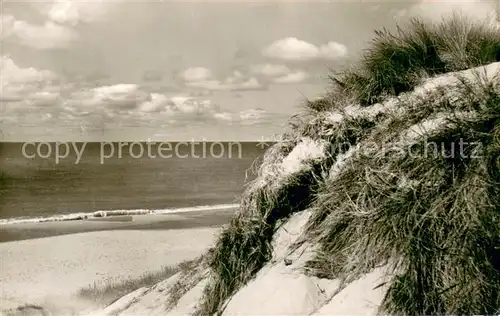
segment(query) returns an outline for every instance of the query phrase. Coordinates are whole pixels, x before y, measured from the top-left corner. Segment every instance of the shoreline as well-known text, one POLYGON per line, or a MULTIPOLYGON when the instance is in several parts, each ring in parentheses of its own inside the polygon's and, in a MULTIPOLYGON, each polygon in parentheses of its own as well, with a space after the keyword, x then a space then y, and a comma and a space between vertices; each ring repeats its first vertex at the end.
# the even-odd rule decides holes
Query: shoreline
POLYGON ((222 227, 229 223, 236 209, 226 209, 218 211, 181 213, 183 214, 139 215, 123 221, 76 221, 3 225, 0 230, 0 256, 1 260, 0 281, 0 313, 28 304, 34 304, 52 310, 54 315, 78 314, 79 311, 93 309, 95 303, 83 300, 75 294, 80 290, 91 285, 122 281, 140 277, 145 274, 161 270, 164 266, 174 266, 184 261, 194 259, 211 247, 222 227))
POLYGON ((207 227, 217 227, 228 223, 237 209, 238 208, 230 208, 218 210, 185 212, 162 214, 154 214, 104 217, 85 220, 45 222, 35 223, 25 223, 0 225, 0 244, 9 242, 50 237, 88 232, 92 232, 114 230, 174 230, 207 227))

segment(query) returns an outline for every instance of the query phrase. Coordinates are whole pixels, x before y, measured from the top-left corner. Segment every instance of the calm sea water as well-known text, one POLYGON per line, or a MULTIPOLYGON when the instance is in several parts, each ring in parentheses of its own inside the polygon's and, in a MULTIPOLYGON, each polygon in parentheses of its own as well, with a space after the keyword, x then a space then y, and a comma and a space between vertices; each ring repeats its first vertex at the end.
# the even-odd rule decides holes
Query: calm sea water
POLYGON ((253 142, 233 143, 198 143, 174 143, 159 145, 142 143, 132 146, 123 143, 121 153, 118 151, 120 144, 86 143, 68 143, 68 148, 63 144, 59 145, 59 156, 64 157, 56 161, 56 143, 50 143, 51 153, 46 144, 0 143, 0 172, 4 173, 0 182, 0 220, 41 217, 48 218, 58 215, 93 212, 103 210, 163 209, 183 208, 236 203, 245 183, 254 177, 249 169, 253 161, 262 155, 265 150, 253 142), (75 150, 75 146, 82 153, 81 160, 77 162, 78 155, 75 150), (66 149, 70 149, 66 157, 66 149))

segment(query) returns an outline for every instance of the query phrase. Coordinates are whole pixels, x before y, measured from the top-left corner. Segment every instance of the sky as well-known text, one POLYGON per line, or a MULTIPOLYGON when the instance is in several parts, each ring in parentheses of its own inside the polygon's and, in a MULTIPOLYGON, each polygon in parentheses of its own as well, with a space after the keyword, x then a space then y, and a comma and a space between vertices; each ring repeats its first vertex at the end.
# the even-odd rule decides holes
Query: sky
POLYGON ((270 139, 284 130, 290 117, 302 111, 305 100, 319 97, 328 90, 328 72, 344 69, 357 60, 376 30, 385 27, 392 28, 414 16, 433 20, 457 10, 480 19, 491 17, 497 2, 484 0, 454 1, 423 0, 407 1, 251 1, 190 1, 64 0, 52 1, 40 0, 20 1, 4 0, 1 5, 0 102, 0 140, 8 141, 211 140, 255 140, 270 139))

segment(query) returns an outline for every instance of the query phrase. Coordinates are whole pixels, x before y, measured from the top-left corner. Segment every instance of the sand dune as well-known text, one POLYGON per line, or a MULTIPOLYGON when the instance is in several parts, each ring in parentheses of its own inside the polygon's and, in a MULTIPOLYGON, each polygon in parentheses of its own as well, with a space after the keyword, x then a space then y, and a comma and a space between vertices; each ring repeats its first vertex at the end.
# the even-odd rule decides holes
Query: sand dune
MULTIPOLYGON (((387 288, 379 285, 385 281, 387 276, 384 267, 380 267, 365 275, 343 289, 339 280, 329 280, 305 275, 302 269, 304 264, 313 254, 313 246, 307 243, 297 249, 294 245, 303 235, 304 226, 310 215, 311 211, 305 211, 294 215, 275 233, 273 240, 273 259, 259 272, 255 278, 237 292, 227 303, 222 315, 227 316, 243 315, 247 316, 272 315, 375 315, 387 288), (283 264, 285 258, 291 261, 290 265, 283 264)), ((173 292, 173 287, 180 276, 175 275, 150 288, 142 288, 122 298, 104 309, 94 311, 86 316, 105 316, 118 315, 122 316, 143 315, 191 315, 195 310, 201 298, 208 279, 204 278, 182 296, 173 309, 167 309, 165 303, 173 292)))

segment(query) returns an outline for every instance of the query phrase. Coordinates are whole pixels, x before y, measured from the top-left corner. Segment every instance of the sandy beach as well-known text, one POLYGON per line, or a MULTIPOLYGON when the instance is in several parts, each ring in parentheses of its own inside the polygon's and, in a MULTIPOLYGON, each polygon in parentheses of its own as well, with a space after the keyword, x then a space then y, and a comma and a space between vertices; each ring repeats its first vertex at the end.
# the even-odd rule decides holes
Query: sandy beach
POLYGON ((38 304, 46 306, 82 305, 66 307, 72 309, 82 309, 87 302, 77 302, 75 293, 86 286, 111 280, 120 280, 139 277, 145 273, 159 270, 164 266, 174 265, 182 261, 192 259, 203 253, 213 243, 215 235, 223 224, 227 223, 233 209, 204 214, 180 214, 135 216, 118 221, 86 221, 9 225, 1 228, 1 237, 10 241, 0 243, 0 304, 4 310, 27 304, 38 304))

